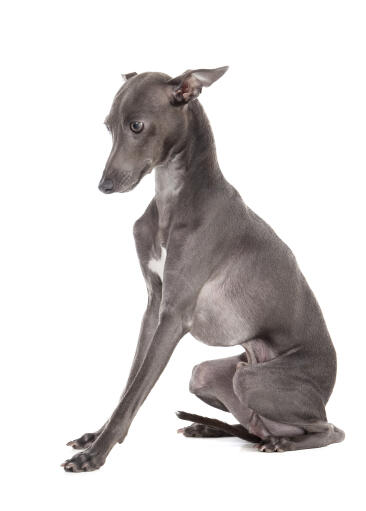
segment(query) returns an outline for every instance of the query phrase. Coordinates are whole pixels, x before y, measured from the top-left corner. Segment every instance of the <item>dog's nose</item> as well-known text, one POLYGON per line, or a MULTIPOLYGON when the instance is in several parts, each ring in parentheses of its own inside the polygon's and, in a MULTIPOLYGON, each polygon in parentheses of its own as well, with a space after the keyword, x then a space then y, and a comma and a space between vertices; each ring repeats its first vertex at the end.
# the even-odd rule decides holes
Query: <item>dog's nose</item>
POLYGON ((103 192, 104 193, 112 193, 114 188, 114 185, 112 180, 107 178, 108 179, 102 179, 99 184, 99 190, 103 192))

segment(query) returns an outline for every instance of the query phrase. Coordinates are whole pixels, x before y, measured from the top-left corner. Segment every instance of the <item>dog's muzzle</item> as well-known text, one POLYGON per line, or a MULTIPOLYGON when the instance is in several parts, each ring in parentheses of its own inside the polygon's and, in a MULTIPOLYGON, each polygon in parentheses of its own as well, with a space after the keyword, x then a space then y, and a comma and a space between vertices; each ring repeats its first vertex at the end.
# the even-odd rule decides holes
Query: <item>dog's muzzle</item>
POLYGON ((112 180, 107 178, 108 179, 102 179, 100 182, 98 187, 101 192, 106 193, 106 194, 111 193, 114 191, 114 185, 112 180))

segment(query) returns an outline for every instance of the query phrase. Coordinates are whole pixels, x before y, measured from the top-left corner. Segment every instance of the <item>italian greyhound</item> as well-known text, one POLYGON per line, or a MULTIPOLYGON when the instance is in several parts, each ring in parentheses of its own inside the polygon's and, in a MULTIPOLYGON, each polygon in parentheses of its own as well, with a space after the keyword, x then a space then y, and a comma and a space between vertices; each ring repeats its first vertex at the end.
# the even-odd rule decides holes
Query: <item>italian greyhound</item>
POLYGON ((290 249, 261 218, 245 205, 236 189, 225 180, 218 163, 213 135, 207 118, 197 96, 226 72, 228 68, 190 70, 175 78, 156 72, 124 74, 125 82, 116 95, 105 123, 112 135, 113 146, 98 188, 106 194, 131 191, 155 167, 155 196, 142 216, 133 226, 139 260, 148 291, 148 304, 143 319, 135 355, 127 383, 118 405, 105 425, 94 433, 88 433, 67 444, 82 450, 62 465, 69 472, 91 471, 101 467, 113 446, 123 441, 137 412, 163 371, 180 339, 188 332, 195 338, 211 346, 243 346, 242 355, 207 361, 194 367, 189 390, 210 406, 232 413, 240 424, 234 425, 179 411, 178 416, 195 422, 181 430, 185 436, 210 437, 233 435, 256 443, 259 450, 265 452, 279 452, 320 447, 344 440, 344 432, 327 422, 325 407, 334 386, 336 374, 336 354, 319 306, 290 249))

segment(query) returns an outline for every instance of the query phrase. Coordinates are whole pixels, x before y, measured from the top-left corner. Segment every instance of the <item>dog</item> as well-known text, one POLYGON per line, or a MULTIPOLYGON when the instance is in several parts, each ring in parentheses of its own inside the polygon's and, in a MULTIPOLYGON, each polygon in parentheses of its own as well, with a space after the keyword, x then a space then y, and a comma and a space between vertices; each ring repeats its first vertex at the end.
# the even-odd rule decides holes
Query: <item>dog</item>
POLYGON ((82 450, 62 465, 69 472, 92 471, 102 466, 113 446, 123 441, 136 414, 164 369, 181 338, 188 332, 195 338, 211 346, 243 346, 243 353, 238 356, 204 362, 194 367, 189 390, 210 406, 232 413, 239 423, 235 425, 179 411, 178 416, 195 423, 180 430, 186 436, 210 437, 232 435, 257 443, 260 452, 279 452, 320 447, 344 440, 344 432, 327 421, 325 406, 332 392, 336 376, 336 354, 320 308, 291 251, 269 226, 244 203, 236 189, 227 182, 219 167, 212 130, 198 98, 203 88, 210 86, 228 70, 227 66, 214 69, 189 70, 174 78, 162 73, 151 72, 124 74, 125 81, 115 97, 105 124, 112 135, 113 145, 99 185, 102 193, 128 192, 155 168, 155 196, 140 219, 133 225, 138 256, 148 292, 148 304, 143 319, 136 352, 125 389, 118 405, 107 423, 95 433, 88 433, 67 444, 82 450))

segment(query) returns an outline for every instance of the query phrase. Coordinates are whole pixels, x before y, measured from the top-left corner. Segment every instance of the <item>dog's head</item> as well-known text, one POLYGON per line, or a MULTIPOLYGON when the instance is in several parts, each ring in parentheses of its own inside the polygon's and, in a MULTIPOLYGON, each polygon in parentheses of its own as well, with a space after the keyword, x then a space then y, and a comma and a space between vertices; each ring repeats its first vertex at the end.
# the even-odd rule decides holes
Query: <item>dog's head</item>
POLYGON ((149 72, 140 74, 130 73, 124 76, 125 82, 116 95, 105 123, 112 135, 113 146, 98 188, 105 193, 124 192, 131 190, 138 184, 142 177, 152 171, 154 167, 167 161, 175 151, 179 151, 184 139, 187 128, 187 106, 189 102, 200 94, 202 87, 209 86, 226 72, 227 66, 211 70, 205 69, 188 71, 173 79, 167 75, 161 73, 149 72))

